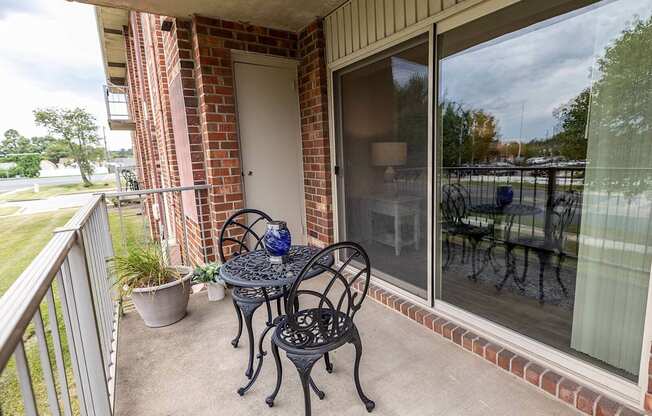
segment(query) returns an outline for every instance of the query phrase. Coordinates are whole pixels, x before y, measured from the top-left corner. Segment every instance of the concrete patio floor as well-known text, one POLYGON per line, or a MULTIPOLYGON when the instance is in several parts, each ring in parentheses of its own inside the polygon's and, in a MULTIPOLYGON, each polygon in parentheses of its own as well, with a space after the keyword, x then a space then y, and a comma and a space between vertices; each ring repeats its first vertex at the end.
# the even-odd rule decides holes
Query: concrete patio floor
MULTIPOLYGON (((205 291, 191 296, 188 316, 172 326, 156 329, 146 328, 135 311, 125 314, 120 326, 116 397, 116 415, 175 415, 303 415, 303 402, 298 375, 292 364, 281 351, 284 374, 283 385, 273 408, 268 408, 264 399, 273 390, 275 371, 271 352, 267 355, 260 379, 244 397, 237 396, 236 389, 245 383, 244 371, 247 357, 247 342, 244 338, 236 350, 229 344, 238 327, 230 298, 217 302, 208 302, 205 291)), ((361 379, 367 395, 376 402, 375 415, 578 415, 576 411, 555 400, 482 359, 371 300, 367 300, 355 320, 361 333, 364 350, 361 369, 361 379)), ((353 366, 353 346, 347 345, 331 354, 335 372, 327 374, 321 361, 314 366, 313 377, 326 396, 322 402, 312 395, 313 415, 362 415, 367 414, 355 391, 352 374, 353 366)), ((256 334, 263 328, 264 311, 262 307, 256 314, 256 334)))

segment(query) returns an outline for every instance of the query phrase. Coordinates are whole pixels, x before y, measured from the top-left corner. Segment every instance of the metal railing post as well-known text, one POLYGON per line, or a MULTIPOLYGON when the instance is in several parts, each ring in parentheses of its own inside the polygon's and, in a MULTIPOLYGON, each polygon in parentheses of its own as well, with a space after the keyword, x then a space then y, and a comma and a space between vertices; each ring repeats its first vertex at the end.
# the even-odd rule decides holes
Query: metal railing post
POLYGON ((77 232, 77 240, 68 253, 69 275, 64 277, 64 286, 69 287, 69 292, 75 304, 71 306, 70 295, 68 304, 70 319, 76 321, 79 331, 73 331, 73 341, 78 348, 77 354, 85 364, 80 375, 88 389, 83 398, 86 403, 86 409, 89 415, 111 416, 112 412, 107 384, 107 376, 103 356, 103 352, 93 297, 89 271, 87 267, 81 233, 77 232))
POLYGON ((556 187, 557 169, 553 168, 547 168, 547 175, 548 181, 546 189, 546 203, 544 221, 544 235, 546 239, 551 238, 552 228, 552 218, 553 212, 556 187))

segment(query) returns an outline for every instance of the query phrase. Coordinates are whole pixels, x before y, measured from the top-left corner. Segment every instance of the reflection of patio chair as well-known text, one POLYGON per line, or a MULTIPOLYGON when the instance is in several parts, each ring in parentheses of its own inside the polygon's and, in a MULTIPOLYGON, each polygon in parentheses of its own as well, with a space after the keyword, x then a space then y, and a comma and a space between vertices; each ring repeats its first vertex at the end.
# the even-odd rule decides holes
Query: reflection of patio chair
POLYGON ((482 270, 477 270, 476 263, 476 259, 477 249, 480 242, 494 233, 493 224, 485 225, 479 225, 471 224, 468 217, 471 204, 470 192, 462 184, 447 184, 442 187, 442 201, 440 207, 443 221, 441 225, 442 231, 445 235, 444 244, 446 251, 446 259, 443 265, 444 270, 448 267, 452 259, 452 250, 450 242, 450 237, 460 236, 463 240, 462 262, 464 261, 465 253, 465 242, 468 240, 471 246, 471 255, 472 275, 466 276, 475 281, 478 275, 482 270))
POLYGON ((127 191, 135 191, 139 190, 139 184, 136 176, 132 171, 127 169, 124 169, 121 171, 121 175, 125 181, 127 191))
POLYGON ((524 249, 524 265, 521 279, 513 279, 518 284, 524 283, 527 275, 529 259, 529 252, 533 251, 539 259, 539 301, 544 302, 543 280, 544 272, 552 256, 557 256, 556 279, 565 296, 569 295, 561 279, 561 269, 565 254, 564 246, 565 240, 565 232, 574 219, 582 195, 574 191, 568 191, 555 198, 549 208, 549 222, 543 236, 534 236, 510 238, 512 222, 507 226, 505 246, 507 251, 506 256, 507 262, 505 274, 502 281, 496 285, 497 290, 501 290, 510 275, 515 276, 516 272, 515 257, 512 251, 518 247, 524 249))

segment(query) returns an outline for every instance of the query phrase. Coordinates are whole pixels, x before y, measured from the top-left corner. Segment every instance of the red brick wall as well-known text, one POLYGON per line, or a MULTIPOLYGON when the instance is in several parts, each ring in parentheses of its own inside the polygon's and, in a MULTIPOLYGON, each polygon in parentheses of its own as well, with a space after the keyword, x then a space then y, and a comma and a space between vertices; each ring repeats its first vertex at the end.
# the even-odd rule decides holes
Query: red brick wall
POLYGON ((161 17, 132 14, 133 56, 129 59, 136 81, 132 87, 139 100, 153 100, 153 115, 144 113, 142 103, 134 103, 134 113, 139 121, 135 141, 147 187, 157 180, 151 173, 162 174, 164 184, 187 186, 207 183, 213 186, 209 194, 184 195, 182 207, 186 217, 182 219, 175 203, 175 214, 178 226, 185 223, 189 231, 190 258, 197 262, 203 259, 203 248, 207 247, 208 260, 215 259, 214 243, 223 221, 234 211, 244 207, 231 50, 242 50, 301 60, 298 71, 307 225, 310 244, 323 245, 333 242, 333 231, 328 130, 325 49, 322 23, 319 19, 298 33, 289 32, 223 20, 196 16, 190 21, 176 20, 170 32, 160 32, 161 17), (149 24, 147 35, 154 51, 144 54, 141 21, 149 24), (149 84, 159 83, 149 97, 149 84), (142 77, 143 68, 147 68, 150 78, 142 77))
POLYGON ((297 34, 222 20, 196 16, 193 20, 193 48, 195 80, 199 102, 199 116, 204 152, 207 180, 213 187, 209 197, 212 218, 213 230, 218 231, 228 216, 235 211, 244 207, 239 144, 236 116, 234 82, 231 54, 232 49, 263 53, 292 58, 297 56, 297 34))
MULTIPOLYGON (((147 83, 144 50, 145 52, 142 26, 138 14, 131 13, 127 37, 125 37, 127 50, 130 56, 129 60, 127 81, 129 89, 130 110, 136 124, 136 130, 134 134, 134 152, 139 164, 139 180, 144 188, 158 187, 159 167, 157 163, 156 154, 153 150, 156 146, 156 139, 152 132, 152 118, 150 108, 150 97, 147 83)), ((158 227, 152 209, 152 198, 145 198, 145 209, 150 225, 150 231, 152 239, 158 239, 158 227)))
POLYGON ((299 68, 299 85, 305 190, 305 199, 308 235, 312 243, 316 245, 325 245, 333 243, 333 214, 329 132, 328 121, 327 78, 325 52, 325 41, 323 27, 323 21, 319 19, 312 23, 300 32, 298 41, 299 53, 301 60, 299 68))

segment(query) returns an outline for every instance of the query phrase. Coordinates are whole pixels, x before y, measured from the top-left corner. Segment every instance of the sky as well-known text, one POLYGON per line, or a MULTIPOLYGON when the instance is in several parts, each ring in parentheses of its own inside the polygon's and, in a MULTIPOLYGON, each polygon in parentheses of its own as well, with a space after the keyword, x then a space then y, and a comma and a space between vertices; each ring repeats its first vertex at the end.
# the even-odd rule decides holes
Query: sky
POLYGON ((93 7, 64 0, 0 0, 0 90, 3 98, 0 102, 0 138, 7 129, 14 128, 27 137, 46 135, 46 130, 35 125, 32 111, 40 107, 82 107, 95 116, 98 126, 105 126, 109 149, 131 148, 130 132, 119 131, 113 132, 108 129, 102 86, 106 83, 93 7))
POLYGON ((553 135, 558 124, 552 113, 555 109, 570 101, 591 84, 598 74, 595 68, 596 59, 602 56, 604 49, 638 18, 647 19, 652 13, 652 0, 622 0, 615 2, 602 2, 601 7, 591 7, 571 13, 571 17, 557 18, 493 40, 445 58, 442 62, 440 93, 447 100, 462 104, 468 109, 481 109, 494 115, 498 122, 499 133, 503 140, 544 138, 553 135))

